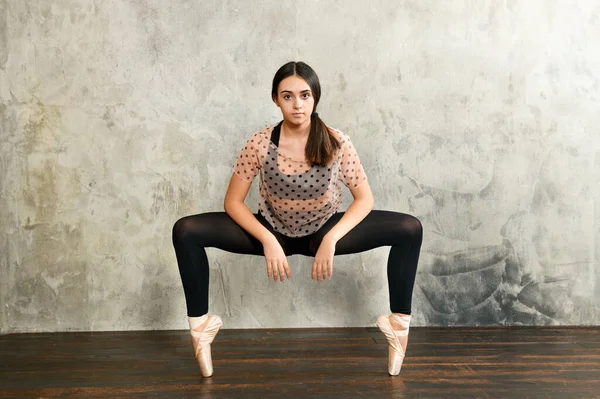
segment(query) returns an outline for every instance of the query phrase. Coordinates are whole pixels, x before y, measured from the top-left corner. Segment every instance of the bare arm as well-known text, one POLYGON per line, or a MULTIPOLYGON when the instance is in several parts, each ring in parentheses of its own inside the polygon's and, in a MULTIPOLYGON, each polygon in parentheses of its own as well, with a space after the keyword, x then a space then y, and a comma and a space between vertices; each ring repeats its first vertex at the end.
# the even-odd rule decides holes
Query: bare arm
POLYGON ((276 237, 260 223, 244 202, 247 195, 251 187, 252 182, 246 182, 234 173, 231 178, 230 183, 225 196, 224 203, 225 212, 237 223, 245 230, 257 239, 264 245, 265 241, 276 237))
POLYGON ((326 235, 323 239, 328 239, 337 242, 366 217, 370 213, 374 206, 374 200, 368 181, 365 181, 356 188, 351 190, 354 200, 348 208, 341 219, 336 224, 326 235))
POLYGON ((225 196, 224 205, 225 211, 236 223, 262 243, 267 267, 267 274, 270 279, 272 276, 275 281, 279 279, 283 282, 286 275, 289 280, 291 276, 289 265, 284 251, 276 237, 266 228, 259 222, 244 202, 252 183, 246 182, 234 173, 231 178, 229 186, 225 196))
POLYGON ((357 187, 350 190, 354 198, 354 200, 341 218, 324 237, 315 256, 312 268, 312 279, 317 280, 326 279, 332 277, 333 263, 336 243, 369 214, 374 206, 374 198, 367 180, 357 187))

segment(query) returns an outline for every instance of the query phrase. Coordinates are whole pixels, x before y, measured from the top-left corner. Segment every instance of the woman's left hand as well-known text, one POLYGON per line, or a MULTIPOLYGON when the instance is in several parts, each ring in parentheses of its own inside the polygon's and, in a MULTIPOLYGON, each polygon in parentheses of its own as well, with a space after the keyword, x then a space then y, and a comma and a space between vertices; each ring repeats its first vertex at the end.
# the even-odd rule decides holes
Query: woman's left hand
POLYGON ((320 281, 322 279, 326 279, 332 277, 333 261, 335 252, 336 240, 326 237, 322 241, 316 253, 312 268, 312 279, 320 281))

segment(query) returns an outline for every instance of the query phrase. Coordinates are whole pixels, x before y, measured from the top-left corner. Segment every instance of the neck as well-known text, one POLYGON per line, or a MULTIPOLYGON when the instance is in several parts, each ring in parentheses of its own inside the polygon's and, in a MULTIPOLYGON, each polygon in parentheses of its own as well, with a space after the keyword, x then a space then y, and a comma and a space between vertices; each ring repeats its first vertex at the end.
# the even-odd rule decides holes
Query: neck
POLYGON ((300 139, 305 139, 309 136, 311 124, 309 120, 299 125, 290 123, 284 120, 282 125, 282 129, 281 134, 285 133, 286 136, 295 138, 300 139))

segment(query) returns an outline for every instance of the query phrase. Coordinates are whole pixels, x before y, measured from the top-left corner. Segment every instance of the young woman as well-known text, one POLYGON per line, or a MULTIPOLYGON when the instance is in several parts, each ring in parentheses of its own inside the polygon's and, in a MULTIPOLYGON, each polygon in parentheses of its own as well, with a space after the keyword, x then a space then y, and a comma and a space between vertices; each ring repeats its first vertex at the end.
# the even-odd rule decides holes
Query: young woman
POLYGON ((212 212, 184 217, 176 222, 173 229, 173 241, 185 295, 193 348, 203 375, 208 378, 213 373, 210 346, 223 322, 218 315, 208 315, 209 269, 205 248, 212 247, 240 254, 265 255, 267 277, 282 281, 292 276, 286 257, 295 254, 313 257, 312 278, 319 281, 332 277, 334 255, 352 254, 383 246, 391 246, 387 267, 391 315, 381 315, 376 324, 386 336, 389 344, 389 375, 399 374, 407 345, 413 288, 422 239, 422 227, 418 219, 407 214, 373 209, 374 201, 367 178, 356 151, 348 136, 324 124, 316 112, 321 94, 320 84, 314 69, 302 62, 289 62, 281 67, 274 76, 271 95, 274 102, 281 110, 283 121, 252 134, 238 156, 224 201, 225 212, 212 212), (244 203, 252 182, 260 170, 260 197, 258 213, 253 214, 244 203), (345 212, 338 212, 341 202, 341 183, 348 187, 354 199, 345 212))

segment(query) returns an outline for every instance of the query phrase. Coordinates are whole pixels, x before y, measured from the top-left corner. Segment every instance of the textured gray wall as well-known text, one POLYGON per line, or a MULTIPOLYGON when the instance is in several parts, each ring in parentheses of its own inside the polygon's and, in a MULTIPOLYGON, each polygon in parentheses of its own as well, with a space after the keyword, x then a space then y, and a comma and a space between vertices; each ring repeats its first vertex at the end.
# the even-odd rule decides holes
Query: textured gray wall
MULTIPOLYGON (((220 209, 235 157, 250 134, 281 116, 269 98, 270 82, 277 67, 290 60, 305 60, 319 72, 323 87, 322 119, 350 135, 368 172, 377 208, 411 213, 423 220, 425 237, 414 301, 414 325, 465 324, 600 324, 600 266, 599 133, 600 7, 596 0, 433 1, 166 1, 0 0, 0 235, 0 331, 108 330, 186 328, 185 305, 170 236, 172 224, 181 216, 220 209)), ((211 312, 222 315, 227 327, 371 326, 378 314, 389 311, 385 267, 389 247, 335 259, 333 280, 321 284, 310 280, 311 259, 294 255, 292 282, 276 283, 267 280, 263 257, 242 256, 211 249, 211 312)), ((256 181, 247 202, 254 212, 258 206, 256 181)), ((352 198, 346 190, 344 210, 352 198)))

